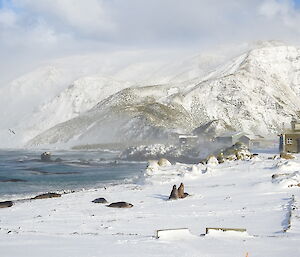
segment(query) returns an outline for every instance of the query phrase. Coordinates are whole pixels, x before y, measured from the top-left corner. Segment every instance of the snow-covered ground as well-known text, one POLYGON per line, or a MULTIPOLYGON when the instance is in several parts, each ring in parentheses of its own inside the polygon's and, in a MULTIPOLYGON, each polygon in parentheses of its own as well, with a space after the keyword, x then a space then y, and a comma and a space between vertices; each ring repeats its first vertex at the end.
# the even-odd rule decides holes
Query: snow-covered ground
POLYGON ((246 161, 232 161, 217 165, 192 165, 180 164, 160 166, 151 161, 151 166, 146 170, 138 184, 126 184, 63 195, 61 198, 17 202, 12 208, 0 209, 0 257, 80 256, 88 257, 97 256, 172 256, 189 257, 204 256, 208 257, 259 256, 267 257, 300 256, 300 222, 299 203, 300 195, 298 186, 290 186, 300 183, 300 154, 295 160, 270 159, 274 154, 262 153, 253 159, 246 161), (105 197, 109 202, 124 201, 132 203, 135 207, 127 209, 119 209, 109 208, 102 204, 97 204, 90 202, 99 197, 105 197), (173 184, 179 185, 181 181, 185 184, 185 191, 192 195, 184 199, 167 201, 173 184), (191 235, 183 233, 160 239, 154 238, 157 229, 189 228, 191 235), (246 228, 248 233, 216 232, 204 236, 206 227, 246 228))

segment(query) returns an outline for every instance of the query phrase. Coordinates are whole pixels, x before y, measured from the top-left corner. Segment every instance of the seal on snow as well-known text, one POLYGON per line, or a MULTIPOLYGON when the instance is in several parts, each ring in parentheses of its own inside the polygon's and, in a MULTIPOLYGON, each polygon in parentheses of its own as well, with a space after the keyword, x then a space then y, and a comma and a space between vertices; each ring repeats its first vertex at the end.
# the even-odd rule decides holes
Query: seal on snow
POLYGON ((107 206, 107 207, 118 208, 129 208, 133 207, 133 205, 129 203, 125 202, 115 202, 113 203, 112 203, 108 205, 107 206))
POLYGON ((173 188, 169 197, 169 200, 175 200, 179 198, 177 187, 176 185, 173 185, 173 188))
POLYGON ((104 198, 97 198, 95 199, 91 202, 96 203, 100 203, 105 204, 103 203, 108 203, 106 199, 104 198))

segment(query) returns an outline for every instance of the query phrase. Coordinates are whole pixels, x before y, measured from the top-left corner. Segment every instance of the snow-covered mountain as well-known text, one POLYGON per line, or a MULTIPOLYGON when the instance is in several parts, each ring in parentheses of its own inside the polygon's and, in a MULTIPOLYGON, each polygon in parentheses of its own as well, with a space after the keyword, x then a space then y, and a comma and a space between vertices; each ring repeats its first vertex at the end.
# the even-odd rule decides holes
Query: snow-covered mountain
POLYGON ((211 134, 219 134, 226 130, 242 130, 249 133, 262 134, 277 133, 282 127, 282 123, 289 123, 300 108, 300 48, 276 42, 259 42, 254 45, 240 47, 243 53, 228 60, 229 55, 222 52, 222 49, 214 53, 197 55, 187 58, 164 58, 154 61, 147 55, 126 52, 104 55, 77 56, 54 61, 15 80, 0 89, 2 115, 0 125, 0 147, 22 146, 27 142, 27 146, 38 145, 59 144, 68 145, 93 143, 153 140, 158 141, 166 140, 171 132, 188 133, 193 131, 211 134))
MULTIPOLYGON (((129 87, 102 100, 90 110, 45 131, 29 141, 29 145, 38 145, 60 143, 78 144, 83 143, 99 143, 146 140, 164 139, 172 131, 189 133, 198 127, 220 120, 219 125, 224 123, 224 131, 229 127, 236 130, 242 130, 248 133, 262 134, 275 133, 281 130, 282 123, 288 123, 297 113, 300 108, 300 49, 296 47, 271 43, 261 45, 237 57, 207 74, 182 82, 172 82, 158 85, 129 87)), ((218 127, 218 132, 223 130, 218 127)))
POLYGON ((26 124, 33 124, 26 127, 26 138, 30 139, 34 136, 45 130, 54 126, 59 123, 69 120, 79 115, 92 108, 96 103, 125 88, 132 86, 133 83, 116 81, 110 78, 108 78, 93 76, 95 77, 85 77, 77 80, 50 101, 42 106, 37 112, 32 115, 26 124))
POLYGON ((55 125, 77 116, 90 108, 106 97, 117 92, 122 89, 136 84, 141 85, 164 83, 170 81, 183 81, 187 78, 199 76, 215 65, 224 61, 225 56, 221 53, 203 54, 182 59, 176 55, 165 56, 160 53, 153 54, 146 51, 120 51, 113 53, 96 53, 80 56, 75 56, 54 60, 16 79, 5 85, 0 85, 0 106, 1 110, 0 133, 0 147, 19 147, 32 138, 55 125))

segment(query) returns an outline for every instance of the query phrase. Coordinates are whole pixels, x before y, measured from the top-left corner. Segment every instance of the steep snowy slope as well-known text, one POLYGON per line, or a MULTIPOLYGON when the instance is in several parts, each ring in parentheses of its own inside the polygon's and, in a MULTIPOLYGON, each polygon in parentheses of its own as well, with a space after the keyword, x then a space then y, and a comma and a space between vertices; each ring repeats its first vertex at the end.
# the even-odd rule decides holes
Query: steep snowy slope
POLYGON ((262 134, 273 133, 280 131, 283 122, 288 123, 300 108, 300 49, 295 47, 279 46, 277 47, 270 47, 252 50, 245 55, 242 60, 238 59, 238 64, 236 68, 226 73, 219 77, 205 81, 173 97, 173 100, 180 104, 195 117, 201 118, 201 123, 217 119, 221 119, 237 130, 243 130, 249 133, 258 133, 262 134))
POLYGON ((6 86, 0 87, 0 106, 1 110, 0 133, 0 145, 1 147, 5 146, 12 147, 19 144, 23 137, 23 131, 20 127, 20 123, 29 119, 33 112, 37 111, 42 103, 49 101, 63 90, 76 76, 69 70, 63 68, 63 67, 49 65, 37 69, 19 78, 14 80, 6 86))
POLYGON ((215 70, 206 76, 180 83, 172 83, 161 85, 126 89, 102 101, 91 110, 71 120, 60 124, 41 134, 29 142, 30 145, 52 144, 61 142, 86 143, 95 143, 112 141, 133 140, 144 138, 148 139, 165 137, 168 132, 173 131, 189 132, 214 120, 223 120, 225 125, 237 130, 243 130, 249 133, 262 134, 279 132, 283 122, 289 122, 300 108, 300 49, 292 46, 271 45, 260 47, 247 52, 215 70))
MULTIPOLYGON (((41 132, 59 123, 75 117, 91 108, 96 104, 111 95, 116 93, 121 90, 135 85, 135 82, 125 82, 117 81, 113 78, 106 78, 95 74, 94 76, 84 77, 74 81, 71 85, 49 101, 38 107, 36 111, 29 117, 19 119, 18 130, 26 131, 23 142, 35 136, 41 132)), ((224 59, 214 56, 211 60, 207 55, 205 59, 204 56, 197 56, 182 62, 162 66, 161 70, 157 71, 154 70, 152 75, 152 69, 146 71, 149 66, 141 63, 130 65, 116 73, 115 77, 120 77, 127 78, 132 76, 136 73, 141 73, 136 75, 136 81, 141 80, 140 76, 143 75, 144 81, 136 85, 142 86, 145 81, 153 82, 156 81, 161 82, 170 80, 175 81, 180 81, 189 76, 196 76, 197 83, 202 78, 198 74, 203 74, 205 69, 210 69, 215 64, 224 59), (175 75, 177 71, 179 74, 175 75)), ((156 64, 156 67, 160 65, 156 64)))
POLYGON ((145 51, 119 51, 112 53, 96 53, 80 56, 73 56, 52 61, 48 64, 18 78, 5 86, 0 85, 0 108, 3 110, 0 123, 0 147, 12 147, 21 146, 24 142, 55 125, 77 116, 93 106, 106 97, 134 84, 143 85, 159 84, 171 81, 173 83, 183 81, 194 77, 201 80, 201 76, 225 61, 227 57, 223 52, 196 55, 189 53, 185 54, 170 51, 166 53, 145 51), (125 83, 117 81, 131 81, 125 83), (16 133, 11 133, 10 129, 16 133))
POLYGON ((69 120, 90 109, 98 102, 123 89, 133 85, 131 83, 127 82, 114 81, 113 79, 96 76, 92 77, 85 77, 75 81, 66 89, 49 102, 44 105, 26 121, 20 122, 24 125, 23 129, 27 131, 24 140, 29 139, 35 136, 39 133, 59 123, 69 120))
POLYGON ((171 103, 166 105, 155 100, 179 90, 171 85, 161 85, 159 86, 137 87, 128 88, 98 103, 95 107, 79 116, 63 123, 61 123, 37 136, 29 142, 29 145, 51 144, 61 142, 65 143, 71 140, 71 143, 91 143, 100 142, 104 143, 117 142, 125 142, 129 140, 133 142, 137 142, 145 140, 165 139, 169 131, 178 131, 185 132, 190 130, 193 126, 193 122, 192 118, 186 110, 180 106, 171 103))

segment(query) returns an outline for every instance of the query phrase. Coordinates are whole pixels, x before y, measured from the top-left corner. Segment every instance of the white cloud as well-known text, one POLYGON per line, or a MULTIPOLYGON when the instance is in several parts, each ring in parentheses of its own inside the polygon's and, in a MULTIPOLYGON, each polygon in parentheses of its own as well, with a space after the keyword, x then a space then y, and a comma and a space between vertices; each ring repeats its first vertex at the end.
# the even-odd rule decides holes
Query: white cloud
POLYGON ((89 40, 96 42, 104 42, 114 45, 128 45, 137 47, 141 45, 160 47, 164 45, 200 45, 224 42, 232 40, 238 41, 251 39, 255 40, 261 37, 289 38, 294 33, 298 31, 299 11, 294 8, 292 0, 228 0, 224 1, 214 0, 150 0, 90 0, 86 1, 80 0, 13 0, 14 5, 23 10, 18 15, 22 16, 25 26, 33 27, 35 23, 42 23, 57 35, 66 34, 78 41, 89 40))
POLYGON ((16 14, 12 11, 8 9, 0 9, 0 27, 9 28, 14 27, 17 19, 16 14))
POLYGON ((259 13, 262 15, 263 15, 269 19, 272 19, 280 15, 287 13, 289 8, 287 4, 287 2, 283 3, 281 3, 275 0, 267 0, 263 2, 259 9, 259 13))
POLYGON ((84 33, 98 33, 105 32, 109 30, 113 29, 113 25, 104 9, 102 1, 98 0, 89 0, 87 1, 77 0, 14 0, 15 5, 24 8, 30 12, 34 15, 43 19, 51 24, 57 28, 55 29, 72 29, 79 32, 84 33))
POLYGON ((291 0, 265 0, 261 5, 259 8, 259 13, 263 16, 265 16, 268 20, 273 22, 277 26, 286 27, 286 29, 291 29, 295 34, 296 32, 299 36, 300 30, 300 14, 299 10, 295 8, 295 3, 291 0))
POLYGON ((1 78, 12 72, 17 68, 26 67, 45 59, 73 54, 80 54, 95 51, 105 51, 113 49, 129 49, 133 50, 146 49, 158 49, 166 52, 170 49, 193 49, 197 51, 209 46, 239 43, 249 41, 275 39, 300 43, 300 12, 295 7, 292 0, 187 0, 68 0, 9 0, 0 11, 0 62, 1 78))

